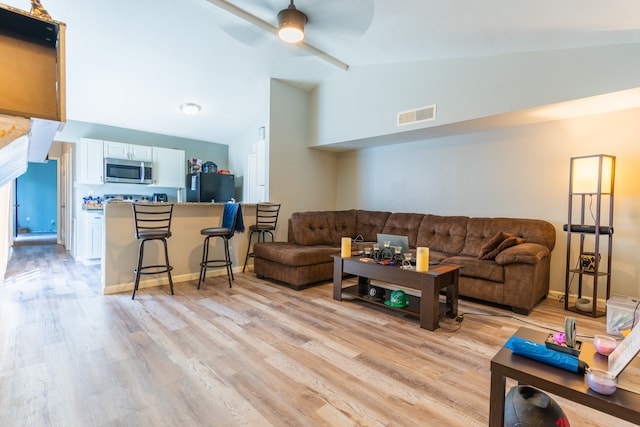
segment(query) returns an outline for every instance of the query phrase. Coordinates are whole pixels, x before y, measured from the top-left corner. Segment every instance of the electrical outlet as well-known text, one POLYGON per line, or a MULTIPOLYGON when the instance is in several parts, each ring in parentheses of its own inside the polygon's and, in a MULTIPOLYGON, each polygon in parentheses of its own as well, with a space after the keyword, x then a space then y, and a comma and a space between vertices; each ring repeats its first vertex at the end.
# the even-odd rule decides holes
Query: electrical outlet
POLYGON ((26 219, 27 222, 30 222, 31 218, 30 216, 27 216, 26 219))

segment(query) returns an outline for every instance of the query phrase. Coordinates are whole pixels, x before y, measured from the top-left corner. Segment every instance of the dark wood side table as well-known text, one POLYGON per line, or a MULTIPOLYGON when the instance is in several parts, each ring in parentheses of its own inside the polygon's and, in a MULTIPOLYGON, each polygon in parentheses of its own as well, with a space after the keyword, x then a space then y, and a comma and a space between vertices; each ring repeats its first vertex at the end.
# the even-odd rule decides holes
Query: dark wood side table
POLYGON ((419 310, 412 314, 420 315, 420 327, 433 331, 438 328, 439 315, 444 312, 451 317, 456 317, 458 308, 458 292, 459 266, 448 264, 431 265, 428 272, 418 272, 414 270, 405 270, 399 267, 389 266, 372 263, 361 262, 358 257, 346 258, 334 256, 333 300, 342 300, 342 294, 345 290, 354 298, 373 303, 370 299, 365 298, 370 279, 378 280, 420 291, 420 303, 419 310), (344 273, 358 276, 358 284, 343 290, 342 283, 344 273), (446 302, 441 304, 439 300, 439 294, 443 288, 446 292, 446 302))
MULTIPOLYGON (((504 347, 491 359, 491 381, 489 426, 500 427, 504 426, 505 391, 506 377, 514 379, 520 384, 531 386, 625 420, 637 424, 640 420, 640 394, 635 393, 618 388, 616 392, 609 396, 599 394, 590 389, 587 384, 586 376, 574 373, 517 355, 513 355, 511 349, 504 347)), ((592 342, 583 342, 579 358, 593 368, 607 370, 607 358, 597 353, 592 342)), ((540 343, 544 343, 548 333, 520 327, 514 336, 540 343)))

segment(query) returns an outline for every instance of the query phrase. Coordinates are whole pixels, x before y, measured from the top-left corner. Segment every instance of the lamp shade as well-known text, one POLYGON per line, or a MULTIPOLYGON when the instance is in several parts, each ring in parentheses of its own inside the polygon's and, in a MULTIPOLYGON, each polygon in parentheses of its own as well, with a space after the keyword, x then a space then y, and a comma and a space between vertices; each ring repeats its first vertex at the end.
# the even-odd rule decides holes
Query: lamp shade
POLYGON ((571 192, 581 194, 594 194, 599 192, 603 194, 613 194, 615 167, 615 156, 601 154, 596 155, 571 158, 571 192))
POLYGON ((278 35, 280 39, 288 43, 298 43, 304 39, 304 27, 307 21, 307 16, 296 9, 292 1, 288 8, 281 10, 278 14, 278 20, 279 28, 278 35))

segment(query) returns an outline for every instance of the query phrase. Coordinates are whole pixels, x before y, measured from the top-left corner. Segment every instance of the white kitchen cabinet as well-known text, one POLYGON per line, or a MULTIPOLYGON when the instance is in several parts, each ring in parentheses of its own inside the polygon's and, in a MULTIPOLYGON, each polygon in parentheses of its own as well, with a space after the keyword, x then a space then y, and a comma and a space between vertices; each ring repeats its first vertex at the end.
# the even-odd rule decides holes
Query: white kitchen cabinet
POLYGON ((153 186, 175 188, 181 188, 185 186, 185 152, 182 150, 158 147, 153 147, 153 186))
POLYGON ((78 174, 77 181, 81 184, 103 184, 104 157, 103 156, 103 142, 104 141, 86 138, 81 138, 77 146, 78 158, 78 174))
POLYGON ((84 263, 90 264, 91 263, 100 262, 102 257, 103 235, 103 220, 104 216, 102 211, 82 210, 80 217, 80 225, 79 229, 81 233, 78 237, 80 244, 78 246, 79 251, 78 258, 84 263))
POLYGON ((144 146, 111 141, 104 141, 104 157, 144 161, 152 161, 153 157, 153 147, 149 146, 144 146))

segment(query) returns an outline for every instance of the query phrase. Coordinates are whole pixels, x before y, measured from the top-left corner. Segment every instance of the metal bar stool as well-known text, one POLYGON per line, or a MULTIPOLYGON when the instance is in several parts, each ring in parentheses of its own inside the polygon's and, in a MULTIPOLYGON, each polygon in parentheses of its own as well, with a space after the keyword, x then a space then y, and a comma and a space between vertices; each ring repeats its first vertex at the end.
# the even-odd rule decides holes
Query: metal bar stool
POLYGON ((249 226, 249 237, 248 241, 247 252, 244 263, 243 272, 245 271, 249 257, 255 257, 254 253, 250 251, 253 234, 258 234, 258 242, 265 241, 266 234, 271 235, 271 241, 274 241, 274 232, 276 228, 278 216, 281 204, 269 203, 258 203, 256 209, 256 224, 249 226))
POLYGON ((200 289, 202 283, 205 279, 207 268, 226 267, 229 284, 230 288, 234 279, 232 268, 232 263, 229 251, 229 241, 233 236, 235 232, 239 227, 240 221, 238 217, 242 215, 239 204, 235 203, 225 203, 221 227, 206 228, 201 230, 201 234, 205 236, 204 242, 202 259, 199 279, 197 288, 200 289), (218 237, 223 239, 224 245, 224 259, 209 259, 209 241, 211 237, 218 237))
POLYGON ((173 284, 171 274, 172 267, 169 262, 167 244, 167 240, 171 235, 170 228, 173 208, 174 204, 152 204, 132 203, 135 229, 135 236, 139 241, 139 245, 137 266, 134 270, 135 276, 132 298, 133 299, 138 288, 140 280, 140 276, 144 274, 156 274, 167 273, 170 287, 171 294, 174 295, 173 284), (144 248, 146 242, 157 240, 162 241, 164 248, 165 264, 143 266, 144 248))

